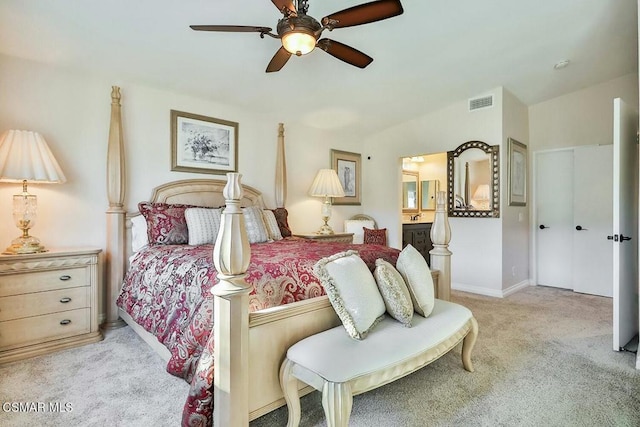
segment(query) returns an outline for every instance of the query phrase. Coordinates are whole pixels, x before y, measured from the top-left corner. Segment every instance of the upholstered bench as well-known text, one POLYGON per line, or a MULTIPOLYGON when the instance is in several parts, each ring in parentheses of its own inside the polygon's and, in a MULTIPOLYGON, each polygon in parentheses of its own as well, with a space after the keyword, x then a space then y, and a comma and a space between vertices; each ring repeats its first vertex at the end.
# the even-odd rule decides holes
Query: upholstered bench
POLYGON ((280 370, 280 380, 289 412, 288 427, 298 426, 301 417, 297 379, 322 392, 322 402, 328 426, 348 426, 353 396, 371 390, 405 376, 429 364, 451 350, 462 341, 462 363, 467 371, 473 372, 471 353, 478 334, 478 325, 470 310, 458 304, 436 299, 433 310, 427 318, 414 314, 411 327, 407 328, 387 315, 363 341, 354 340, 346 334, 342 325, 309 337, 293 345, 289 350, 280 370))

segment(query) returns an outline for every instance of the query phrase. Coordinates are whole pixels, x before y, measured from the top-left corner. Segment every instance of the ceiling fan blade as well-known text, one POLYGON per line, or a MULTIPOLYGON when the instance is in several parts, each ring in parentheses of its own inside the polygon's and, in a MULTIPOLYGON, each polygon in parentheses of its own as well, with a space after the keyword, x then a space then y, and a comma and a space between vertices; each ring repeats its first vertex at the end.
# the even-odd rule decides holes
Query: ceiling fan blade
POLYGON ((297 14, 295 5, 294 4, 293 0, 272 0, 272 2, 278 9, 280 11, 284 14, 287 15, 291 14, 295 15, 297 14), (289 12, 286 11, 288 10, 289 12))
POLYGON ((252 32, 267 33, 273 29, 268 27, 246 26, 222 25, 190 25, 190 28, 197 31, 205 31, 228 32, 252 32))
POLYGON ((367 67, 374 59, 354 48, 339 42, 325 38, 318 41, 317 46, 318 47, 336 58, 356 67, 363 68, 367 67))
POLYGON ((280 71, 290 58, 292 54, 282 47, 280 48, 273 57, 267 67, 266 71, 267 73, 280 71))
POLYGON ((379 0, 352 7, 332 14, 322 19, 322 24, 331 29, 336 28, 341 28, 365 24, 390 18, 399 15, 403 13, 403 8, 399 0, 379 0))

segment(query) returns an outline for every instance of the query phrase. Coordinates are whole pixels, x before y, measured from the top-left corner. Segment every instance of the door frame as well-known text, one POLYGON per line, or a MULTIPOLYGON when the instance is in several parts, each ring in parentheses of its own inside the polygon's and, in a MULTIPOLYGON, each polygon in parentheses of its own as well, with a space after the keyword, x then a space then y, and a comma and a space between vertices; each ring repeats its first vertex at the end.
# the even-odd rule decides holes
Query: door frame
POLYGON ((546 149, 533 152, 532 161, 531 191, 530 232, 531 240, 530 252, 531 256, 530 258, 531 266, 530 270, 531 274, 530 283, 534 286, 538 286, 537 279, 537 233, 536 231, 538 222, 537 207, 537 198, 538 194, 537 183, 537 175, 538 155, 554 152, 567 151, 577 148, 577 146, 571 146, 562 148, 546 149))
MULTIPOLYGON (((530 283, 534 286, 538 286, 537 279, 537 233, 536 231, 538 222, 537 209, 537 197, 538 193, 537 184, 537 173, 538 155, 554 152, 566 151, 578 149, 582 147, 594 145, 595 144, 588 144, 586 145, 576 145, 558 148, 549 149, 545 149, 533 152, 532 161, 531 192, 530 231, 531 240, 530 253, 530 260, 531 264, 530 271, 530 283)), ((607 144, 597 144, 600 145, 609 145, 607 144)))

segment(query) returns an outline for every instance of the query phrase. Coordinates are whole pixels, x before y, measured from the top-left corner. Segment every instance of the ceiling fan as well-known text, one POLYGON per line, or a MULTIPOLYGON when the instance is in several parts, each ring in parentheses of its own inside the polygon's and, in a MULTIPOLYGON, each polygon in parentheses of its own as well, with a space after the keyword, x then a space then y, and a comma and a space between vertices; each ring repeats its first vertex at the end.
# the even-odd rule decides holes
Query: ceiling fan
POLYGON ((308 15, 308 0, 272 0, 272 2, 284 16, 277 23, 277 34, 271 33, 272 28, 251 26, 217 25, 191 25, 190 28, 197 31, 238 32, 258 32, 263 39, 265 35, 281 40, 282 45, 273 57, 266 69, 266 73, 280 71, 293 54, 299 56, 309 53, 317 47, 338 59, 357 67, 364 68, 372 62, 373 58, 354 48, 328 38, 320 38, 324 30, 330 30, 354 26, 370 23, 390 18, 402 14, 403 10, 400 0, 377 0, 339 11, 324 17, 319 21, 308 15))

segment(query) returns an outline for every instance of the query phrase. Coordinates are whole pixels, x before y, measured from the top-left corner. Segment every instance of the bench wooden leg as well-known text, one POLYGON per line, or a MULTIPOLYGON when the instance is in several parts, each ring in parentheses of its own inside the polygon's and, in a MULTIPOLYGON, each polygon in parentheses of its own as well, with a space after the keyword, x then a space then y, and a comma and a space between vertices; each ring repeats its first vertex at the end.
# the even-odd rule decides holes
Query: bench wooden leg
POLYGON ((470 372, 474 372, 474 368, 471 359, 471 354, 477 338, 478 334, 478 325, 476 319, 472 317, 471 319, 472 327, 468 334, 466 336, 463 341, 462 352, 462 359, 463 365, 466 370, 470 372))
POLYGON ((280 369, 280 382, 288 410, 288 420, 287 427, 297 427, 299 424, 301 416, 301 412, 298 388, 298 379, 292 375, 292 369, 295 364, 288 359, 285 359, 280 369))
POLYGON ((348 427, 348 424, 352 408, 353 398, 349 383, 341 383, 325 382, 322 391, 322 402, 328 427, 348 427))

